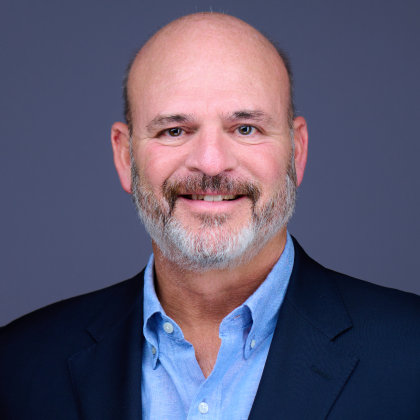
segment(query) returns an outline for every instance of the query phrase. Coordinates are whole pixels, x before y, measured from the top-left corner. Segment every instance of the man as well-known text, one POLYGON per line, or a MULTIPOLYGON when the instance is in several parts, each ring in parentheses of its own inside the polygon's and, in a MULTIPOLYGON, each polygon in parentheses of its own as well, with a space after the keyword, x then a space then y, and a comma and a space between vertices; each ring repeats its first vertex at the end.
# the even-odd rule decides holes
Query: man
POLYGON ((219 14, 195 14, 176 20, 157 32, 138 53, 126 75, 126 124, 116 122, 111 129, 115 163, 123 188, 133 196, 138 212, 152 238, 154 253, 145 270, 134 278, 114 286, 41 309, 4 327, 0 335, 0 418, 5 419, 248 419, 420 419, 420 366, 418 355, 420 340, 420 297, 370 284, 327 270, 309 258, 287 231, 287 223, 293 212, 296 188, 303 178, 307 155, 308 134, 305 119, 294 116, 290 67, 285 56, 255 29, 235 18, 219 14))

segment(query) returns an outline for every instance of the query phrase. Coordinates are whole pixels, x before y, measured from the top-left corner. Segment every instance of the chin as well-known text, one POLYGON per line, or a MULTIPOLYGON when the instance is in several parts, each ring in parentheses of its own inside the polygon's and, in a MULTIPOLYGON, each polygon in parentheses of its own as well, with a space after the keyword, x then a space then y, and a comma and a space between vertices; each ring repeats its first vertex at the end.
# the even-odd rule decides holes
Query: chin
POLYGON ((165 228, 165 234, 152 238, 165 257, 173 263, 185 269, 195 271, 223 270, 231 269, 247 262, 251 259, 263 248, 270 238, 258 235, 258 230, 252 222, 242 228, 232 229, 227 227, 225 222, 213 217, 206 221, 206 226, 196 229, 192 229, 172 220, 165 228))

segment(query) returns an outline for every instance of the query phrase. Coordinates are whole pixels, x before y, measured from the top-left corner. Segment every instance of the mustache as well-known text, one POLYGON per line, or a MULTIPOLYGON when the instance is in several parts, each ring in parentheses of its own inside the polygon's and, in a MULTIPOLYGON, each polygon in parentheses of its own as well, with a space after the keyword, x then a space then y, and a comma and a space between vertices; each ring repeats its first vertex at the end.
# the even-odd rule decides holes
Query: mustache
POLYGON ((248 196, 252 201, 254 205, 261 196, 261 188, 254 182, 247 180, 236 179, 232 178, 227 175, 222 173, 214 176, 209 176, 204 174, 198 175, 190 175, 181 179, 167 180, 163 183, 162 190, 163 195, 169 204, 171 211, 173 210, 177 198, 181 195, 188 195, 200 193, 217 193, 221 195, 237 195, 248 196))

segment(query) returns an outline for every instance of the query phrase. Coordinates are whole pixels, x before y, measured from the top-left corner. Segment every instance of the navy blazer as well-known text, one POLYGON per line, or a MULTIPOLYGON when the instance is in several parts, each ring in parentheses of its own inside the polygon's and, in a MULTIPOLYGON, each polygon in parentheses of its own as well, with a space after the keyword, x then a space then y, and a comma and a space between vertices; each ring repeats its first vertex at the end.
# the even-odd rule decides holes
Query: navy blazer
MULTIPOLYGON (((389 419, 420 420, 420 297, 367 283, 326 269, 310 259, 294 239, 295 263, 260 383, 250 415, 249 420, 334 420, 389 419)), ((133 278, 105 289, 56 303, 18 319, 0 330, 0 420, 141 420, 141 381, 143 306, 143 271, 133 278)))

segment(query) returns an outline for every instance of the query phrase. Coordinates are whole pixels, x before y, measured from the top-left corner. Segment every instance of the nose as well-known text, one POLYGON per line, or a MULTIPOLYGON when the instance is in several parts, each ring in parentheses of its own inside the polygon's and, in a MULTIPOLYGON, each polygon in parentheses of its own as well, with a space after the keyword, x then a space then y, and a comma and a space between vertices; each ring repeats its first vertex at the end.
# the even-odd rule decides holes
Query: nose
POLYGON ((232 171, 237 165, 237 161, 235 151, 235 146, 227 134, 223 130, 209 129, 197 133, 191 143, 191 147, 185 162, 188 169, 192 171, 199 171, 209 176, 213 176, 218 175, 225 171, 232 171))

